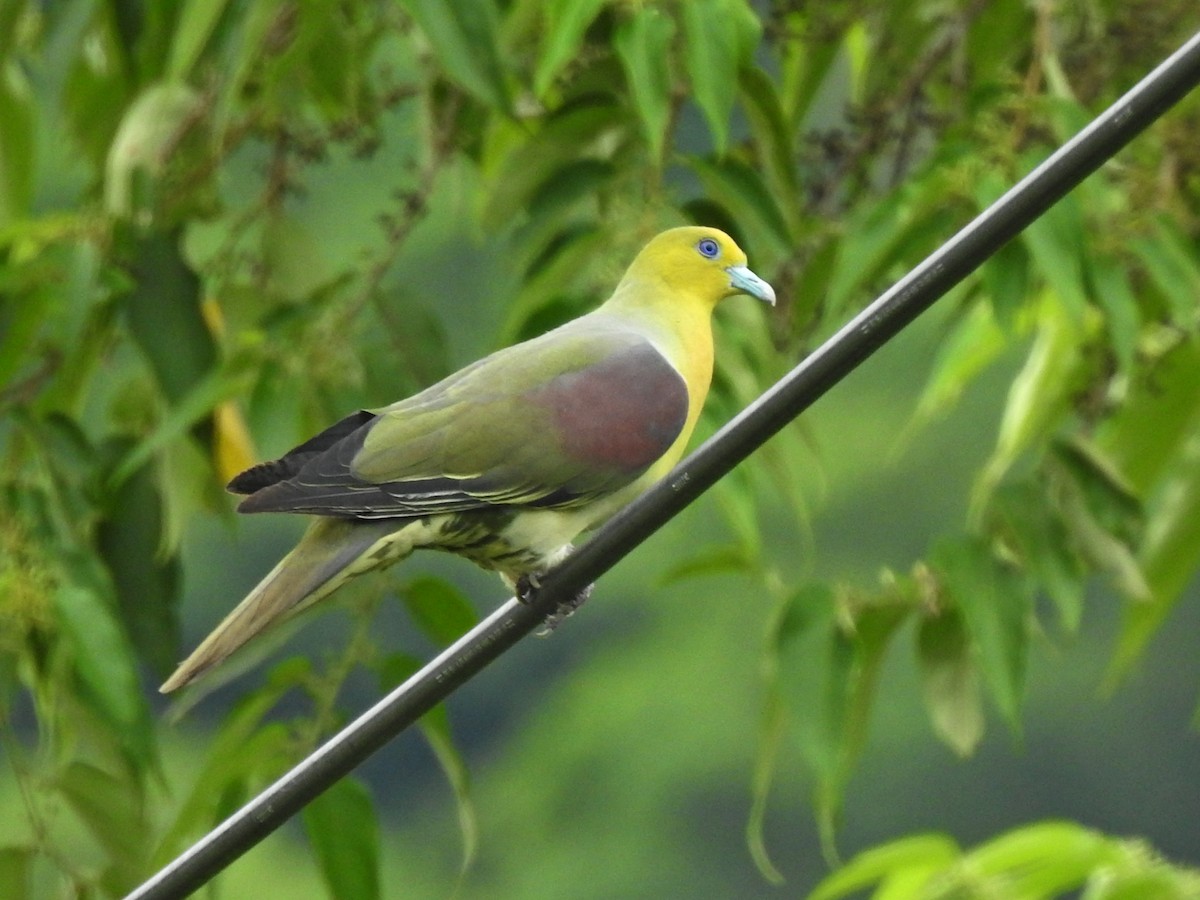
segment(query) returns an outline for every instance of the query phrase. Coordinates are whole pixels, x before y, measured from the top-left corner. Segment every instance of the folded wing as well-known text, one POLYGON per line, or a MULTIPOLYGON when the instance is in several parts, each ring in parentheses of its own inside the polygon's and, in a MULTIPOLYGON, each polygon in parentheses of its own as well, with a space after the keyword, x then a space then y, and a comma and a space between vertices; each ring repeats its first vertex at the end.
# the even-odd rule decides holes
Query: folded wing
POLYGON ((635 480, 675 443, 688 416, 689 398, 685 381, 650 341, 640 335, 569 327, 493 355, 409 399, 380 410, 355 413, 276 460, 253 468, 231 481, 230 490, 250 494, 239 508, 244 512, 281 511, 359 518, 411 517, 500 506, 568 508, 610 493, 635 480))

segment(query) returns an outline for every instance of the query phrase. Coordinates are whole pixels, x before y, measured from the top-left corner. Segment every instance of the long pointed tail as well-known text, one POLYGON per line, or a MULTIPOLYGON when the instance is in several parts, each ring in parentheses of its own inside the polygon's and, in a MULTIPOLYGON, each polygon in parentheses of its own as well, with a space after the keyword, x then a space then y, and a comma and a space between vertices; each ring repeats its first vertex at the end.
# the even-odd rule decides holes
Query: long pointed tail
POLYGON ((190 683, 221 662, 253 637, 327 596, 351 578, 368 570, 397 561, 412 552, 412 542, 405 537, 405 525, 392 520, 351 520, 319 518, 308 529, 298 544, 250 593, 192 653, 160 688, 163 693, 171 692, 190 683))

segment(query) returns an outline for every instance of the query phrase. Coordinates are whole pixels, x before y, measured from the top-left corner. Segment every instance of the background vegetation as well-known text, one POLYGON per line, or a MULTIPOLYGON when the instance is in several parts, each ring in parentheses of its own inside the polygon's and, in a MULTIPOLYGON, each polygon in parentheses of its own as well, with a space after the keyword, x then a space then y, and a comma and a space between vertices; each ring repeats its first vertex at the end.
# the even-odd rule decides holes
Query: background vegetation
MULTIPOLYGON (((220 485, 238 468, 281 452, 348 410, 395 400, 493 348, 535 334, 594 305, 643 241, 662 227, 694 219, 729 229, 782 298, 773 315, 734 300, 719 311, 719 371, 705 427, 721 423, 1181 43, 1198 25, 1192 0, 868 0, 836 2, 525 0, 1 2, 0 7, 0 732, 0 896, 118 896, 140 882, 474 619, 500 593, 492 580, 450 560, 424 557, 361 586, 272 657, 185 710, 168 708, 153 687, 296 536, 294 520, 235 521, 220 485)), ((594 602, 549 640, 525 644, 386 752, 223 875, 227 895, 304 896, 322 882, 332 896, 767 896, 876 890, 885 897, 1200 896, 1195 698, 1200 544, 1200 150, 1195 96, 1023 234, 930 314, 601 584, 594 602)))

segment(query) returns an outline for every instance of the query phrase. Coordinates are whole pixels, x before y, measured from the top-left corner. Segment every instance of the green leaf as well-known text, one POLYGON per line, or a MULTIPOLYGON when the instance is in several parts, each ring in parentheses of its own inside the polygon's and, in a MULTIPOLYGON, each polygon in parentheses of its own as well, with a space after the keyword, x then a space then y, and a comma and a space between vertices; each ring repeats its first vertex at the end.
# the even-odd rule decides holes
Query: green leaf
POLYGON ((930 556, 930 565, 940 578, 941 589, 961 611, 986 682, 1000 710, 1013 730, 1020 733, 1020 707, 1025 684, 1032 599, 1027 581, 1012 567, 997 560, 983 540, 968 537, 958 540, 944 539, 936 544, 930 556))
POLYGON ((1177 869, 1162 863, 1140 859, 1147 855, 1145 848, 1134 846, 1129 851, 1137 861, 1134 865, 1118 869, 1106 868, 1094 874, 1085 891, 1080 896, 1080 900, 1170 900, 1191 900, 1200 895, 1200 875, 1194 870, 1177 869))
POLYGON ((1165 301, 1172 321, 1188 326, 1195 321, 1196 298, 1200 295, 1200 263, 1193 239, 1182 232, 1178 224, 1164 217, 1157 218, 1153 235, 1132 240, 1132 247, 1165 301))
POLYGON ((868 297, 862 296, 871 281, 878 278, 896 257, 898 248, 919 229, 914 227, 927 200, 922 194, 923 185, 914 184, 896 189, 890 196, 880 198, 877 203, 862 205, 857 212, 849 217, 844 226, 844 236, 838 245, 837 257, 829 280, 827 302, 830 310, 839 311, 864 305, 868 297))
POLYGON ((1138 553, 1138 566, 1148 585, 1150 602, 1126 604, 1122 627, 1109 672, 1110 683, 1126 673, 1178 603, 1200 564, 1200 427, 1193 421, 1191 434, 1178 458, 1169 469, 1150 502, 1146 535, 1138 553))
POLYGON ((792 726, 802 754, 817 775, 822 787, 839 783, 842 777, 843 749, 847 728, 853 645, 840 626, 836 598, 831 588, 823 584, 813 584, 802 588, 789 599, 772 629, 767 655, 776 671, 782 698, 791 713, 792 726))
POLYGON ((144 868, 144 860, 149 850, 144 793, 140 784, 129 776, 123 778, 84 762, 73 761, 57 777, 54 783, 114 863, 114 878, 126 891, 135 886, 144 868))
POLYGON ((132 759, 143 764, 152 757, 152 736, 148 710, 142 692, 133 650, 107 600, 112 590, 97 561, 72 555, 66 561, 71 580, 63 583, 53 595, 59 623, 71 644, 74 669, 84 695, 105 722, 111 726, 132 759))
POLYGON ((527 211, 532 219, 535 212, 529 208, 538 193, 547 190, 559 179, 570 176, 571 167, 584 164, 582 160, 596 150, 604 137, 627 120, 624 112, 606 97, 594 102, 580 103, 550 117, 532 134, 525 133, 495 159, 488 160, 486 167, 488 187, 482 218, 486 226, 496 228, 506 225, 527 211), (538 166, 529 165, 529 159, 538 159, 538 166))
POLYGON ((192 838, 214 825, 223 797, 238 792, 257 777, 273 775, 291 760, 294 738, 287 726, 280 722, 262 725, 263 718, 295 684, 297 675, 308 671, 308 660, 299 660, 280 678, 278 668, 264 686, 241 697, 231 711, 227 713, 216 735, 207 745, 205 758, 190 788, 179 804, 172 821, 161 829, 161 837, 151 858, 152 866, 163 866, 179 853, 192 838))
POLYGON ((341 116, 358 105, 356 93, 359 89, 363 71, 355 64, 356 57, 370 53, 370 49, 350 29, 328 26, 314 19, 309 22, 318 32, 313 36, 307 58, 307 72, 313 98, 331 119, 341 116))
POLYGON ((12 898, 22 898, 34 896, 31 890, 31 878, 32 868, 38 852, 32 847, 9 846, 0 848, 0 896, 12 898))
MULTIPOLYGON (((454 743, 445 706, 440 704, 422 716, 418 723, 424 737, 429 744, 455 795, 459 826, 463 846, 460 871, 465 873, 474 859, 478 845, 478 822, 470 790, 469 770, 454 743)), ((410 656, 398 653, 389 655, 376 665, 382 691, 389 692, 408 679, 421 668, 421 662, 410 656)))
POLYGON ((1200 421, 1200 393, 1195 388, 1200 382, 1200 338, 1190 337, 1147 364, 1147 372, 1132 385, 1127 400, 1103 423, 1096 440, 1138 494, 1144 495, 1159 482, 1173 465, 1200 421))
POLYGON ((299 303, 309 301, 313 295, 337 281, 342 274, 337 260, 331 258, 322 245, 321 237, 303 217, 280 210, 273 211, 265 217, 261 234, 262 262, 271 292, 299 303))
POLYGON ((756 560, 762 557, 762 534, 759 524, 759 508, 756 495, 749 474, 744 467, 730 473, 714 487, 714 493, 726 522, 732 531, 741 551, 748 559, 756 560))
POLYGON ((1078 202, 1071 194, 1056 203, 1026 228, 1020 239, 1031 257, 1035 268, 1044 278, 1065 310, 1069 321, 1077 328, 1082 321, 1088 304, 1082 252, 1088 245, 1085 235, 1078 202))
POLYGON ((401 591, 402 600, 418 627, 439 644, 448 645, 478 623, 478 616, 470 601, 453 585, 441 578, 421 577, 407 584, 401 591))
POLYGON ((586 227, 594 227, 594 199, 608 187, 618 171, 614 166, 606 162, 588 159, 566 164, 538 187, 527 203, 528 223, 514 232, 512 261, 515 268, 525 270, 546 252, 557 237, 576 223, 582 223, 586 227))
POLYGON ((929 833, 909 836, 863 851, 821 881, 809 896, 807 900, 832 900, 861 892, 874 885, 901 877, 907 872, 916 871, 923 876, 911 895, 901 894, 897 896, 922 896, 918 891, 922 885, 935 871, 949 867, 960 857, 960 850, 953 838, 948 835, 929 833))
POLYGON ((827 34, 828 39, 819 41, 786 41, 781 48, 781 65, 779 96, 787 121, 799 128, 806 123, 806 119, 818 117, 817 109, 822 88, 831 82, 846 77, 836 69, 841 58, 842 45, 841 34, 827 34))
POLYGON ((973 78, 977 78, 983 83, 992 83, 1005 80, 1012 67, 1014 58, 1022 52, 1021 45, 1034 30, 1033 12, 1026 4, 1013 2, 988 3, 979 9, 979 13, 967 31, 964 52, 972 62, 973 78))
POLYGON ((824 851, 830 859, 836 858, 833 832, 844 786, 865 739, 868 713, 887 644, 904 617, 904 605, 864 606, 852 615, 850 602, 840 599, 828 585, 818 583, 803 586, 782 604, 769 631, 765 660, 769 690, 778 697, 787 713, 800 752, 816 778, 815 804, 824 851))
POLYGON ((816 322, 823 315, 830 282, 835 274, 838 261, 839 242, 834 240, 822 240, 804 267, 799 283, 795 283, 793 288, 794 306, 793 319, 798 322, 816 322))
MULTIPOLYGON (((187 85, 177 82, 150 86, 127 108, 111 144, 105 164, 104 198, 107 211, 122 218, 142 218, 144 214, 152 214, 163 208, 165 199, 154 189, 167 186, 159 184, 161 178, 179 158, 182 137, 200 123, 201 102, 197 93, 187 85)), ((158 250, 161 236, 148 249, 158 250)))
POLYGON ((420 670, 423 665, 421 661, 415 657, 405 653, 392 653, 372 665, 378 676, 381 690, 386 693, 391 691, 406 681, 420 670))
MULTIPOLYGON (((863 103, 869 65, 871 58, 871 39, 866 22, 856 17, 845 30, 842 41, 843 59, 847 65, 850 96, 850 101, 856 104, 863 103)), ((888 5, 894 9, 903 5, 897 2, 888 5)))
MULTIPOLYGON (((279 25, 279 17, 288 14, 272 0, 250 0, 239 12, 236 28, 231 28, 223 44, 220 65, 222 76, 219 82, 213 117, 215 133, 224 133, 245 95, 245 86, 255 71, 261 67, 264 54, 264 44, 274 27, 279 25)), ((193 0, 202 5, 204 0, 193 0)))
POLYGON ((749 58, 761 34, 761 26, 753 12, 742 0, 693 0, 682 7, 685 38, 685 60, 694 98, 704 114, 712 134, 717 155, 724 156, 728 145, 730 117, 739 82, 738 71, 749 58))
POLYGON ((1085 339, 1076 323, 1072 322, 1060 304, 1043 300, 1039 308, 1038 331, 1025 363, 1010 387, 997 439, 996 447, 977 480, 971 505, 977 510, 1020 456, 1027 450, 1048 440, 1088 374, 1091 364, 1083 352, 1085 339))
POLYGON ((919 626, 917 646, 923 697, 936 733, 960 757, 972 755, 984 733, 984 720, 980 687, 963 618, 958 610, 946 610, 939 614, 924 618, 919 626))
MULTIPOLYGON (((786 120, 775 81, 757 66, 745 66, 740 70, 738 92, 740 107, 745 113, 765 177, 775 195, 784 198, 795 198, 798 194, 794 158, 793 133, 786 120)), ((789 221, 795 221, 798 204, 787 201, 784 209, 789 221)))
POLYGON ((938 344, 931 371, 909 428, 917 428, 950 410, 957 403, 963 392, 1007 348, 1007 340, 997 324, 992 306, 976 301, 960 316, 946 336, 938 344))
POLYGON ((11 385, 24 369, 32 368, 36 363, 31 351, 37 344, 36 338, 43 327, 59 309, 59 293, 53 289, 38 289, 14 290, 15 286, 4 284, 6 302, 0 305, 0 384, 11 385))
POLYGON ((530 325, 556 301, 562 299, 581 272, 585 272, 598 256, 609 248, 609 237, 604 230, 593 226, 585 226, 562 233, 551 245, 536 271, 528 274, 519 294, 511 305, 497 337, 497 343, 502 346, 510 344, 544 330, 531 329, 530 325))
POLYGON ((765 838, 765 828, 767 809, 778 753, 787 733, 787 716, 785 706, 777 688, 770 690, 764 704, 752 779, 752 806, 747 820, 745 832, 748 847, 757 869, 771 883, 777 885, 784 883, 784 877, 771 860, 765 838))
POLYGON ((802 587, 782 607, 771 630, 767 653, 767 664, 771 686, 788 712, 799 750, 818 780, 815 801, 825 851, 832 857, 834 823, 841 801, 841 792, 863 743, 872 693, 888 640, 903 617, 900 609, 868 608, 861 610, 853 622, 828 585, 816 584, 802 587))
POLYGON ((1031 481, 1003 486, 992 498, 992 508, 1003 523, 1003 536, 1015 546, 1025 565, 1056 606, 1061 627, 1068 635, 1077 633, 1083 614, 1085 569, 1057 510, 1053 508, 1045 486, 1031 481))
POLYGON ((532 196, 529 203, 529 212, 532 220, 542 219, 557 222, 557 214, 569 209, 581 199, 593 196, 618 173, 618 169, 609 163, 591 158, 568 163, 543 182, 532 196))
POLYGON ((1141 315, 1137 299, 1130 284, 1126 270, 1112 257, 1097 257, 1090 262, 1090 281, 1096 298, 1105 315, 1105 324, 1119 371, 1127 373, 1133 369, 1141 325, 1141 315))
POLYGON ((1147 601, 1152 593, 1146 577, 1135 557, 1134 548, 1141 530, 1140 509, 1133 498, 1121 496, 1091 464, 1068 450, 1062 445, 1057 445, 1048 470, 1063 522, 1080 554, 1097 569, 1108 574, 1128 599, 1147 601))
POLYGON ((1132 545, 1140 543, 1144 520, 1141 502, 1132 487, 1098 445, 1080 434, 1067 439, 1055 441, 1053 451, 1055 460, 1068 470, 1080 488, 1082 498, 1098 524, 1123 542, 1132 545))
POLYGON ((129 272, 134 287, 122 300, 125 314, 135 340, 148 360, 168 400, 175 403, 191 390, 215 365, 216 349, 210 332, 201 314, 201 286, 198 277, 184 259, 176 235, 150 232, 142 236, 129 235, 129 272))
POLYGON ((654 160, 661 162, 671 110, 670 47, 675 30, 673 21, 657 7, 646 5, 638 8, 631 17, 620 24, 614 37, 614 46, 624 68, 635 107, 654 160))
POLYGON ((752 569, 754 564, 744 542, 713 544, 705 547, 698 552, 673 564, 658 578, 657 583, 663 586, 694 577, 736 573, 744 573, 752 569))
POLYGON ((12 47, 19 39, 19 24, 22 17, 27 11, 21 2, 1 2, 0 7, 0 58, 8 58, 12 47))
POLYGON ((154 455, 174 441, 183 438, 192 427, 206 420, 220 403, 245 394, 254 378, 255 372, 246 358, 235 358, 203 376, 186 394, 179 397, 176 403, 148 434, 134 445, 113 470, 108 485, 115 489, 143 467, 154 455))
POLYGON ((185 535, 193 523, 196 513, 203 510, 232 518, 232 510, 227 493, 223 489, 226 471, 230 476, 253 465, 256 459, 248 450, 239 457, 245 464, 234 467, 228 465, 231 456, 221 457, 227 449, 220 446, 204 447, 193 441, 181 440, 171 443, 168 450, 157 456, 154 467, 146 467, 154 472, 162 503, 161 539, 157 549, 162 558, 178 556, 185 535))
POLYGON ((178 555, 163 555, 162 500, 157 490, 155 473, 144 467, 122 484, 112 495, 105 514, 96 529, 96 546, 111 575, 121 616, 139 655, 150 662, 157 674, 166 675, 178 659, 179 638, 178 605, 182 571, 178 555))
POLYGON ((496 39, 498 32, 498 17, 493 0, 401 0, 404 6, 423 31, 433 48, 439 63, 452 79, 492 108, 506 112, 510 110, 507 80, 496 39))
POLYGON ((1028 253, 1020 242, 1010 241, 1002 246, 981 268, 983 286, 988 295, 996 323, 1004 329, 1011 329, 1018 314, 1026 305, 1029 294, 1029 260, 1028 253))
POLYGON ((339 780, 305 807, 302 816, 306 832, 331 895, 339 900, 372 900, 381 896, 379 857, 379 825, 370 794, 364 785, 354 777, 348 776, 339 780))
POLYGON ((983 874, 1003 876, 1006 888, 1014 897, 1051 897, 1081 886, 1090 873, 1113 861, 1116 856, 1111 842, 1102 835, 1073 822, 1042 822, 1014 829, 975 848, 964 856, 964 865, 983 874))
POLYGON ((102 245, 91 240, 82 239, 61 243, 47 249, 41 260, 47 263, 53 260, 61 269, 46 286, 46 293, 54 295, 53 311, 44 323, 41 340, 27 349, 53 343, 60 347, 71 347, 54 378, 39 395, 43 409, 76 410, 95 385, 97 370, 104 364, 111 349, 112 297, 115 291, 111 267, 105 262, 102 245))
POLYGON ((5 123, 0 130, 0 227, 28 216, 33 196, 36 150, 37 109, 28 85, 21 74, 22 70, 19 66, 7 65, 0 80, 0 122, 5 123))
POLYGON ((534 91, 538 97, 544 97, 552 86, 554 78, 568 62, 575 58, 582 43, 588 26, 592 23, 606 4, 607 0, 557 0, 542 5, 544 39, 534 75, 534 91))
POLYGON ((478 849, 479 833, 476 811, 471 797, 469 771, 461 754, 455 745, 450 730, 449 719, 444 706, 440 705, 421 718, 419 725, 423 735, 430 746, 454 794, 462 847, 460 873, 465 874, 474 860, 478 849))
POLYGON ((229 5, 228 0, 186 0, 175 27, 170 56, 167 67, 167 74, 171 80, 185 80, 200 57, 229 5))

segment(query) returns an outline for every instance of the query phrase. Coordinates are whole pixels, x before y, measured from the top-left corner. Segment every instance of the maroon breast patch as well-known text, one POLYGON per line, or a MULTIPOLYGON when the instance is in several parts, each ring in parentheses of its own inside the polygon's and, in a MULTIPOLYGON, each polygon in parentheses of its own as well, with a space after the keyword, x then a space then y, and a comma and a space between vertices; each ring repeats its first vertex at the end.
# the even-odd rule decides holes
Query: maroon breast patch
POLYGON ((594 466, 635 472, 649 467, 675 442, 687 418, 689 401, 685 380, 650 343, 645 343, 621 351, 598 363, 560 376, 534 393, 533 402, 546 408, 551 414, 560 448, 569 456, 594 466))

